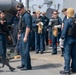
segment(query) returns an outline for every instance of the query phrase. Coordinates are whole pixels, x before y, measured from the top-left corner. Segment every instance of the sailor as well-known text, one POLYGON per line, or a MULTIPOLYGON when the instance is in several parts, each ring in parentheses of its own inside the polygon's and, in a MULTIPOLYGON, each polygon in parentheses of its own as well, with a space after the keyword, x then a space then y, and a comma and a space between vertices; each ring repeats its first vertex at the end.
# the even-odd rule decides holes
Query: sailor
POLYGON ((19 23, 20 27, 19 25, 19 31, 20 35, 18 37, 20 40, 20 46, 22 47, 20 47, 21 61, 21 66, 16 67, 22 70, 31 70, 32 69, 31 64, 30 52, 29 54, 30 50, 30 40, 29 42, 30 38, 30 34, 29 36, 30 33, 32 21, 31 15, 26 11, 23 4, 21 3, 20 2, 17 6, 17 10, 19 11, 20 17, 19 21, 20 25, 19 23))

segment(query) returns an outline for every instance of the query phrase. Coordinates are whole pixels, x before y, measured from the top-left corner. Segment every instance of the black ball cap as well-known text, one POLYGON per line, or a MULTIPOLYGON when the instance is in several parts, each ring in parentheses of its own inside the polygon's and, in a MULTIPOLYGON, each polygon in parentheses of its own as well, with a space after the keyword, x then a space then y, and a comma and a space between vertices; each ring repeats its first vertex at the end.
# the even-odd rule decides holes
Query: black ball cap
POLYGON ((20 2, 17 6, 17 8, 23 8, 25 6, 21 3, 20 2))

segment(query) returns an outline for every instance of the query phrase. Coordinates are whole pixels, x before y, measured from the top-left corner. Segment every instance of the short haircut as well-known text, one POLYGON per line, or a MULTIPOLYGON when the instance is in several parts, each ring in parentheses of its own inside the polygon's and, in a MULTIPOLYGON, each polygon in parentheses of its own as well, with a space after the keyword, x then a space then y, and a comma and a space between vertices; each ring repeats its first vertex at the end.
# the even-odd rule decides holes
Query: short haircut
POLYGON ((52 13, 52 15, 55 11, 57 14, 59 13, 58 10, 54 10, 52 13))
POLYGON ((6 12, 5 11, 1 11, 0 13, 2 13, 6 14, 6 12))
POLYGON ((30 10, 26 10, 30 13, 32 12, 30 10))
POLYGON ((20 8, 22 9, 24 7, 23 3, 18 3, 20 4, 16 4, 18 5, 15 7, 20 8))
POLYGON ((67 8, 65 8, 61 11, 63 12, 67 11, 67 8))

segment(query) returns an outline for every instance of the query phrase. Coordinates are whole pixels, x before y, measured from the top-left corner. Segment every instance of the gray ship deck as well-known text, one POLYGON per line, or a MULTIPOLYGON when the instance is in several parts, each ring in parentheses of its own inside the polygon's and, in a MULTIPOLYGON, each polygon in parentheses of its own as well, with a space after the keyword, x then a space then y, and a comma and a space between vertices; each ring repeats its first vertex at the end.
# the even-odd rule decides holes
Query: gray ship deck
MULTIPOLYGON (((10 72, 8 68, 8 67, 5 66, 4 68, 0 68, 0 75, 60 75, 59 71, 64 69, 63 68, 64 60, 62 56, 61 58, 61 52, 59 46, 58 49, 58 54, 56 55, 51 55, 52 49, 51 47, 47 46, 45 51, 44 54, 36 54, 35 51, 32 51, 30 52, 31 56, 32 61, 31 59, 32 65, 32 70, 24 71, 22 71, 18 69, 15 70, 15 72, 10 72)), ((18 67, 16 66, 20 65, 20 59, 16 59, 18 60, 15 59, 14 60, 10 60, 10 64, 14 67, 18 67)), ((76 75, 76 74, 70 74, 72 75, 76 75)), ((0 65, 1 67, 1 63, 0 65)))

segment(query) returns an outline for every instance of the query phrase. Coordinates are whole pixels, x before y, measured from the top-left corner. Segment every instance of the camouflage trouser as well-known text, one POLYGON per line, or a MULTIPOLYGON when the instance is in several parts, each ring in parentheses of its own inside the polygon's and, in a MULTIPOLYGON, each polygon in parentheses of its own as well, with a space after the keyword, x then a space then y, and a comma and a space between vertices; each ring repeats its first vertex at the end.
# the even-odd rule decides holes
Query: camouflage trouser
POLYGON ((4 58, 0 58, 0 63, 4 64, 2 66, 3 68, 5 64, 9 69, 9 70, 13 72, 15 69, 15 67, 14 69, 11 65, 10 67, 9 60, 4 58))

